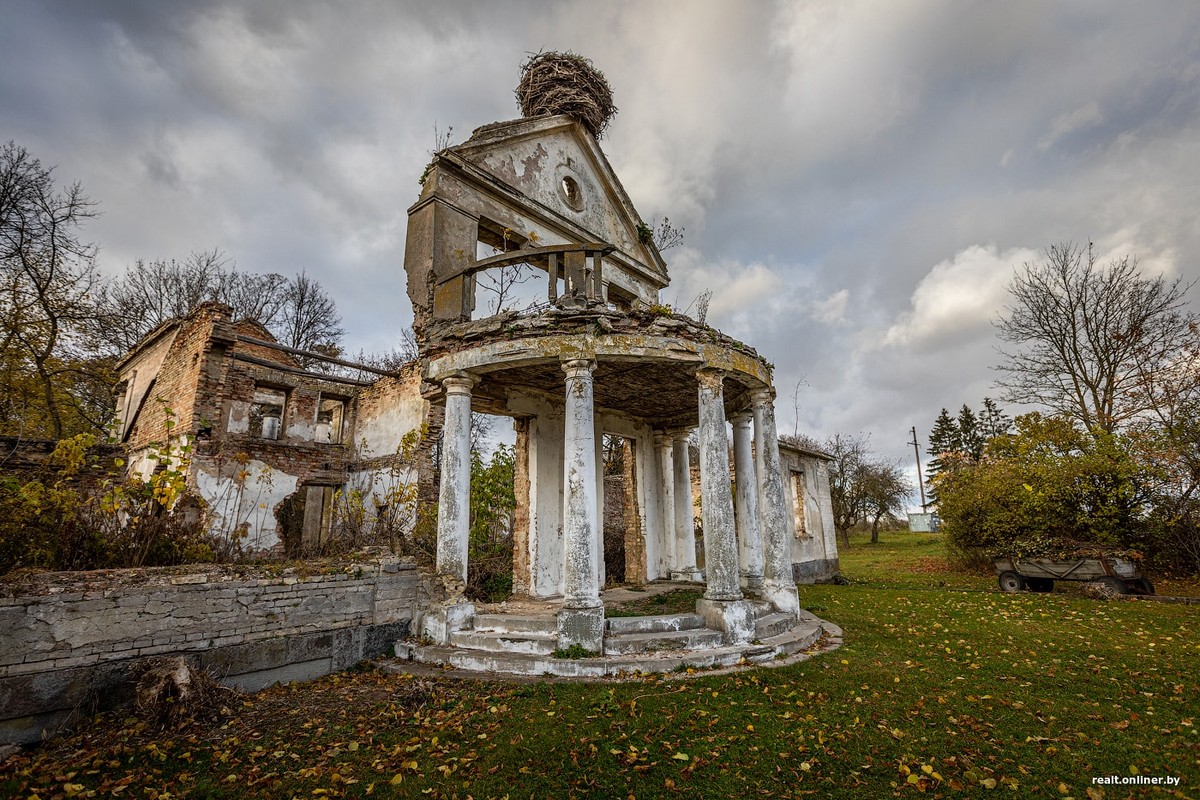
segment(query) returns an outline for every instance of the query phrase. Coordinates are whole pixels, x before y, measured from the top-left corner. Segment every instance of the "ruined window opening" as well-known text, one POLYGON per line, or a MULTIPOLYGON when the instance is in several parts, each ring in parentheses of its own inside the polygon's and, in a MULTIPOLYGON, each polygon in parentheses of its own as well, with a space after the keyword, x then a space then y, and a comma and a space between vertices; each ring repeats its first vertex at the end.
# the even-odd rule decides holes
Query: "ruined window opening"
POLYGON ((583 210, 585 203, 583 192, 578 182, 572 176, 564 175, 560 182, 560 193, 567 206, 573 210, 578 211, 583 210))
POLYGON ((805 506, 805 484, 803 471, 791 470, 791 482, 795 536, 800 539, 810 538, 807 528, 805 506))
POLYGON ((638 505, 636 452, 636 443, 634 439, 612 434, 604 434, 602 442, 602 515, 603 547, 606 583, 641 583, 646 580, 645 547, 638 505))
POLYGON ((537 279, 544 272, 533 265, 526 263, 493 268, 475 273, 475 308, 482 309, 485 316, 491 316, 507 311, 527 312, 545 303, 545 287, 542 280, 537 279))
POLYGON ((346 403, 345 399, 321 395, 318 405, 316 420, 316 441, 320 443, 339 444, 343 443, 343 437, 346 403))
POLYGON ((268 440, 277 440, 281 437, 284 411, 286 406, 286 390, 256 386, 250 412, 249 432, 252 437, 268 440))
POLYGON ((633 304, 636 299, 635 295, 611 283, 604 284, 606 305, 611 309, 620 312, 628 312, 632 309, 633 304))
MULTIPOLYGON (((544 299, 540 280, 534 280, 542 271, 529 263, 511 265, 484 270, 474 274, 474 309, 483 309, 485 316, 492 316, 508 310, 528 311, 544 299)), ((486 218, 479 218, 476 254, 477 260, 522 249, 528 242, 528 237, 486 218)))

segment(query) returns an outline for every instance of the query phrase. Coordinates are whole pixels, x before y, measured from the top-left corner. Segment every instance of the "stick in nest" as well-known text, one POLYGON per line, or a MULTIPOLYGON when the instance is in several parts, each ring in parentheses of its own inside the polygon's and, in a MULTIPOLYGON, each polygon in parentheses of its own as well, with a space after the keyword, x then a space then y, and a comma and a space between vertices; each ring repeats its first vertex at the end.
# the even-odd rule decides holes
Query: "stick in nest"
POLYGON ((521 78, 515 96, 525 117, 565 114, 578 119, 596 138, 600 138, 617 109, 613 103, 612 91, 603 73, 596 69, 590 60, 571 52, 550 51, 533 55, 522 66, 521 78))

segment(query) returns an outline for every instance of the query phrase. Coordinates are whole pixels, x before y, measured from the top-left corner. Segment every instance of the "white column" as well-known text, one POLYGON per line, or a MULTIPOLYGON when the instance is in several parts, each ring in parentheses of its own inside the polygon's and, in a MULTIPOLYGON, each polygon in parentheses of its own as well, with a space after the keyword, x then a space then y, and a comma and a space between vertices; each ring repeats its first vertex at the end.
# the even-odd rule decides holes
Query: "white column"
POLYGON ((672 575, 675 580, 698 581, 702 578, 696 566, 696 558, 692 492, 690 472, 690 460, 687 429, 677 429, 670 432, 672 443, 672 458, 676 567, 672 575))
POLYGON ((746 410, 730 416, 733 427, 735 503, 741 578, 743 588, 752 591, 758 591, 762 588, 763 570, 763 555, 761 529, 759 517, 757 476, 753 460, 752 445, 752 414, 746 410))
POLYGON ((756 463, 764 553, 763 597, 771 602, 779 611, 796 613, 799 609, 797 591, 792 572, 790 514, 786 506, 773 405, 774 393, 773 389, 759 389, 752 394, 755 431, 756 463))
POLYGON ((597 510, 598 503, 596 449, 593 402, 593 362, 584 358, 563 362, 566 379, 565 425, 564 436, 564 609, 589 609, 601 607, 596 554, 599 528, 597 510))
POLYGON ((660 574, 669 577, 671 572, 679 566, 676 557, 676 550, 674 516, 674 501, 671 447, 671 438, 664 431, 655 431, 653 435, 658 471, 658 496, 660 547, 660 574))
POLYGON ((467 578, 470 487, 470 445, 471 389, 475 381, 464 373, 443 379, 446 397, 443 430, 437 535, 436 568, 439 573, 455 576, 465 582, 467 578))
POLYGON ((701 496, 705 556, 706 600, 742 600, 738 574, 738 557, 735 527, 735 514, 730 475, 723 395, 723 372, 715 369, 703 369, 696 371, 699 387, 699 421, 701 496))

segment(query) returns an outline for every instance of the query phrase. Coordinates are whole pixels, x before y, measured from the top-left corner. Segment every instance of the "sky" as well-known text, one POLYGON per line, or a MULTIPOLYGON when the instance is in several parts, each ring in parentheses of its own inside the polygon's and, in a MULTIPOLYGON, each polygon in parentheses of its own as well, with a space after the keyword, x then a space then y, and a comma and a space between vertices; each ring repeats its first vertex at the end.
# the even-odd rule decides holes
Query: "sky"
POLYGON ((590 58, 609 80, 619 110, 601 144, 644 220, 667 218, 686 231, 684 245, 665 252, 672 281, 662 300, 687 309, 706 288, 714 290, 707 321, 756 347, 775 367, 779 430, 823 440, 837 432, 868 435, 879 456, 911 464, 910 427, 924 440, 939 410, 996 396, 996 328, 1014 270, 1039 261, 1054 242, 1092 242, 1102 261, 1132 255, 1147 276, 1200 278, 1200 4, 1191 1, 927 0, 775 2, 697 0, 609 2, 312 1, 0 0, 0 138, 24 146, 64 183, 79 181, 102 212, 82 233, 99 246, 99 269, 115 276, 137 259, 181 259, 195 251, 219 249, 241 270, 293 274, 303 269, 323 283, 343 314, 347 352, 390 350, 411 320, 402 269, 407 210, 439 133, 462 143, 478 125, 520 117, 513 95, 522 61, 540 50, 572 50, 590 58))

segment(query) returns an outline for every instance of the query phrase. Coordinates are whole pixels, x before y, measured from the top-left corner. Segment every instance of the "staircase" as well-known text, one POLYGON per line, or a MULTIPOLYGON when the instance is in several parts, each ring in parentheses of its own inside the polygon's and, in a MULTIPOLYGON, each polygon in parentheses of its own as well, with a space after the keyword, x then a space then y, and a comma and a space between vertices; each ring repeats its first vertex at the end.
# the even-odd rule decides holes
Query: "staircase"
POLYGON ((439 664, 472 671, 541 676, 600 678, 768 663, 791 656, 816 644, 825 633, 840 642, 841 630, 803 610, 796 615, 777 612, 769 603, 754 600, 755 636, 750 642, 728 645, 722 632, 706 628, 701 616, 691 613, 606 618, 603 654, 584 658, 556 658, 557 622, 553 612, 535 614, 477 613, 466 628, 450 633, 448 646, 424 645, 409 640, 395 643, 396 657, 425 664, 439 664))

